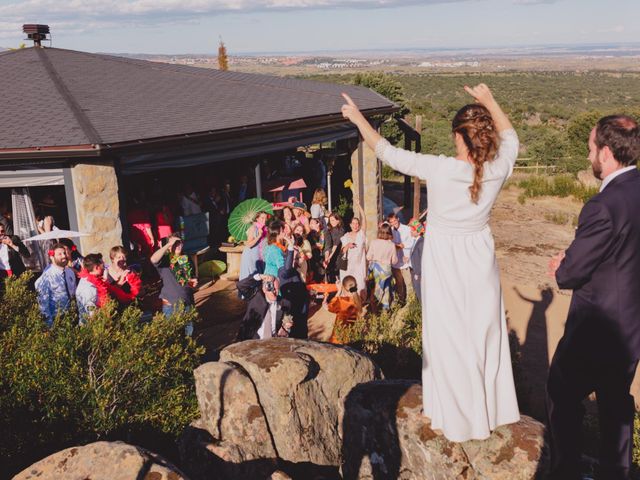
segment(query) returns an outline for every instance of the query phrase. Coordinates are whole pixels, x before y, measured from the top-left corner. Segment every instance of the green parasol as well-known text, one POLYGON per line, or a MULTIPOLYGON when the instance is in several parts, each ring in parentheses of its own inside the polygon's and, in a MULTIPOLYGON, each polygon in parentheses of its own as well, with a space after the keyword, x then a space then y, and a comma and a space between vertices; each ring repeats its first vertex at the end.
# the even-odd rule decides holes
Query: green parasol
POLYGON ((273 207, 271 203, 265 200, 258 198, 254 198, 243 201, 234 208, 229 217, 228 224, 229 233, 237 241, 245 241, 247 238, 246 234, 248 229, 253 223, 257 214, 263 211, 273 216, 273 207))

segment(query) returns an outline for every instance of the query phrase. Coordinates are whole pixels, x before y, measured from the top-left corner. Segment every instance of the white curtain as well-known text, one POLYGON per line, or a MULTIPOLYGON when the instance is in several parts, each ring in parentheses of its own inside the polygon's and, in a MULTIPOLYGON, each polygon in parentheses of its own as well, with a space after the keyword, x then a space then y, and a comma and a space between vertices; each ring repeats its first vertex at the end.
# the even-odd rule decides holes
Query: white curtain
MULTIPOLYGON (((12 189, 12 199, 13 221, 14 235, 17 235, 22 240, 38 234, 35 215, 29 189, 25 187, 12 189)), ((45 251, 46 247, 45 242, 36 241, 25 242, 25 245, 31 253, 31 257, 23 259, 26 267, 31 269, 41 271, 47 265, 48 259, 45 251)))
POLYGON ((4 170, 0 172, 0 188, 27 187, 64 185, 64 175, 62 169, 34 169, 30 170, 4 170))

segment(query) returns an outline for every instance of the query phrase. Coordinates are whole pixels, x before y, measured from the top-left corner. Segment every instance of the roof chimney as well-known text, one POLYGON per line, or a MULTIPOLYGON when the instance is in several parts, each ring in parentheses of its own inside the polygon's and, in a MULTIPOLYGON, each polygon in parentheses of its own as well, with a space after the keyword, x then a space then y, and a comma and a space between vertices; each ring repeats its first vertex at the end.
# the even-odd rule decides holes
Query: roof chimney
POLYGON ((34 42, 34 46, 41 47, 41 40, 47 40, 47 36, 51 33, 48 25, 34 24, 23 24, 23 33, 27 34, 28 40, 32 40, 34 42))

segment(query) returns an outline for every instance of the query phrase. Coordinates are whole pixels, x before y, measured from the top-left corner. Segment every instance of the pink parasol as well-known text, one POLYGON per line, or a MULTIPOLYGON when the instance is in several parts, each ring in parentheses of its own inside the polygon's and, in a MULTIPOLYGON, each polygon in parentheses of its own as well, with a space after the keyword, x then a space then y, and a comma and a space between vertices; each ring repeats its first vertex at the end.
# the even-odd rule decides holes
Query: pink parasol
POLYGON ((282 191, 286 189, 289 190, 301 189, 308 188, 303 178, 299 178, 299 179, 291 181, 290 183, 285 183, 274 188, 268 191, 271 192, 278 192, 282 191))

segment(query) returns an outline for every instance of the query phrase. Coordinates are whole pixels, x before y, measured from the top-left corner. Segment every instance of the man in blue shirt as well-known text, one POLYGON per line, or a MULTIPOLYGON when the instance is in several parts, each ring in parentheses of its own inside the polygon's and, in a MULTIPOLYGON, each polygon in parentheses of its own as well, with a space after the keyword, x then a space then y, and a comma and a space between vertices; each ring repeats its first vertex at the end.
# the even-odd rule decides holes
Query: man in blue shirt
POLYGON ((39 306, 42 313, 44 315, 47 326, 52 327, 54 320, 59 313, 63 313, 70 307, 72 298, 75 296, 76 284, 76 278, 75 274, 67 265, 69 261, 65 247, 62 243, 55 243, 49 251, 49 256, 51 263, 51 267, 46 269, 35 283, 35 288, 37 293, 39 306))

